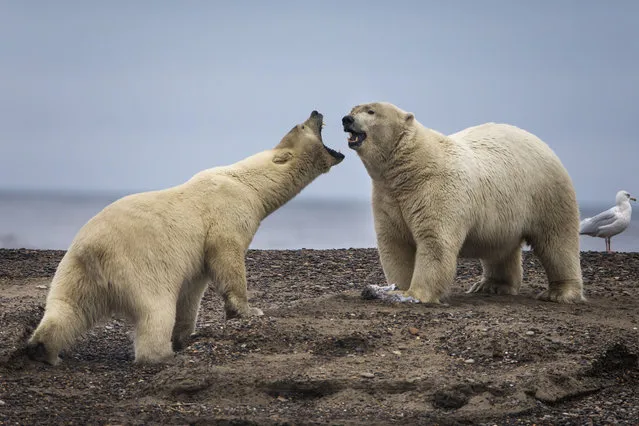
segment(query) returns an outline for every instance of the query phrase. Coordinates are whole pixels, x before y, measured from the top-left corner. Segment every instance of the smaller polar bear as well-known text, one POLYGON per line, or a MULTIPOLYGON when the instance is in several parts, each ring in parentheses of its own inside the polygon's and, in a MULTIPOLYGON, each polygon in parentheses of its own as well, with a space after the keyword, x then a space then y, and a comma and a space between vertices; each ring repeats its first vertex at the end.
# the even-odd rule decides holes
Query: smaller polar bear
POLYGON ((44 316, 28 342, 27 353, 31 358, 56 365, 59 361, 58 354, 97 322, 113 313, 123 315, 135 323, 135 362, 161 362, 173 355, 173 349, 180 349, 194 331, 200 302, 208 282, 212 281, 224 300, 226 317, 262 315, 260 309, 248 307, 245 254, 262 220, 295 196, 315 179, 343 160, 344 155, 325 146, 322 141, 323 116, 315 110, 305 122, 294 127, 275 148, 256 154, 232 165, 204 170, 185 183, 171 188, 127 196, 106 207, 81 228, 56 270, 47 299, 44 316))
POLYGON ((392 295, 394 299, 438 303, 455 278, 457 257, 481 258, 483 278, 468 291, 502 294, 517 294, 522 281, 521 247, 523 242, 530 244, 543 265, 549 281, 549 289, 538 296, 542 299, 567 303, 584 301, 579 246, 579 213, 574 189, 570 177, 558 158, 546 144, 532 134, 510 125, 489 123, 470 128, 449 136, 423 127, 414 116, 389 103, 371 103, 354 107, 342 120, 344 131, 350 133, 348 143, 361 159, 372 180, 372 204, 380 259, 387 281, 400 289, 392 295))

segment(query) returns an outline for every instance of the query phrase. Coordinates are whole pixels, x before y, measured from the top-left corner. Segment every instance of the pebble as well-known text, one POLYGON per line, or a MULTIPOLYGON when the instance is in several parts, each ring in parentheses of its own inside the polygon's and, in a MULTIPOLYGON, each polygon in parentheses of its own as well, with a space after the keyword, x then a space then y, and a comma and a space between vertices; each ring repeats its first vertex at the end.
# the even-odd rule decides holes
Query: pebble
POLYGON ((41 289, 46 289, 49 287, 46 285, 36 285, 36 288, 41 289))
POLYGON ((360 374, 362 376, 360 377, 367 378, 374 378, 374 374, 369 372, 364 372, 360 374))
POLYGON ((414 327, 409 327, 408 330, 411 335, 418 335, 420 330, 414 327))
POLYGON ((531 336, 535 334, 535 332, 531 330, 530 330, 526 332, 526 335, 531 336))
POLYGON ((464 362, 467 364, 471 364, 475 363, 475 360, 471 358, 470 359, 466 359, 464 362))
POLYGON ((398 356, 401 356, 402 355, 401 351, 397 350, 393 350, 395 351, 392 351, 392 353, 398 356))
POLYGON ((0 400, 0 406, 2 406, 6 404, 3 400, 0 400))

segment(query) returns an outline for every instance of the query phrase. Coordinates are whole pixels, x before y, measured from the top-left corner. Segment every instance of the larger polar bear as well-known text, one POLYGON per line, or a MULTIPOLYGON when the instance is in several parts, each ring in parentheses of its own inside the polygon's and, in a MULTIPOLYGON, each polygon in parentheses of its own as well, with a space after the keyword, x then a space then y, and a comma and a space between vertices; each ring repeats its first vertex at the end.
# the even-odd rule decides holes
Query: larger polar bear
POLYGON ((212 281, 224 300, 227 317, 261 315, 260 309, 248 307, 245 253, 262 220, 297 194, 319 176, 343 160, 344 155, 324 146, 321 135, 323 116, 314 110, 305 122, 294 127, 275 148, 249 157, 232 165, 202 171, 183 184, 167 189, 130 195, 110 204, 82 227, 56 270, 47 299, 44 316, 27 344, 27 354, 34 359, 54 364, 59 362, 59 353, 98 321, 112 313, 123 314, 135 323, 135 362, 156 362, 165 360, 184 344, 194 330, 200 302, 208 282, 212 281))
POLYGON ((411 298, 428 303, 437 303, 454 280, 457 257, 480 258, 484 277, 468 291, 516 295, 522 282, 521 246, 523 242, 529 243, 542 263, 549 281, 549 288, 540 295, 541 299, 567 303, 583 301, 579 245, 579 213, 574 189, 570 177, 558 158, 546 144, 532 134, 510 125, 489 123, 469 128, 449 136, 424 127, 409 113, 389 103, 370 103, 354 107, 342 120, 344 131, 349 132, 348 146, 356 151, 372 180, 372 204, 380 259, 387 280, 401 290, 393 297, 403 300, 411 298))

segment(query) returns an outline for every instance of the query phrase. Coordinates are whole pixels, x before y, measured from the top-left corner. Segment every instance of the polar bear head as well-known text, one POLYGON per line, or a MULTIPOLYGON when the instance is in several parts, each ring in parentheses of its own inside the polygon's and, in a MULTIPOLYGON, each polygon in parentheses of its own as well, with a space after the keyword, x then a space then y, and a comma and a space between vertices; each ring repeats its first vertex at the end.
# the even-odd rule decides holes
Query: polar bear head
POLYGON ((276 147, 276 154, 273 158, 273 162, 277 164, 289 163, 294 161, 298 163, 298 168, 305 170, 316 170, 322 173, 328 172, 331 167, 340 163, 344 158, 343 154, 324 145, 322 138, 323 115, 316 111, 312 111, 311 115, 306 121, 295 126, 287 133, 276 147))
POLYGON ((376 163, 388 157, 407 130, 413 126, 415 120, 413 114, 402 110, 393 104, 384 102, 375 102, 355 106, 350 113, 342 118, 343 130, 349 133, 348 144, 351 149, 355 150, 365 163, 376 163))

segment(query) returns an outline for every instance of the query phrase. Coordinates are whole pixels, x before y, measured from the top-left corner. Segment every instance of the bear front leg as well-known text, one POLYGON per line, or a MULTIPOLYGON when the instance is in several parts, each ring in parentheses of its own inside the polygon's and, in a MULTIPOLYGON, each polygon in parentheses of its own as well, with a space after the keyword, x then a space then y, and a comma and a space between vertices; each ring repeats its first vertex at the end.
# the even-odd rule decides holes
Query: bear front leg
POLYGON ((400 290, 408 290, 411 284, 415 262, 415 245, 411 237, 410 232, 402 219, 402 214, 398 207, 391 202, 380 193, 376 191, 373 197, 373 212, 379 257, 386 280, 388 284, 393 284, 400 290))
POLYGON ((439 304, 441 298, 452 283, 456 272, 457 252, 436 239, 432 239, 418 244, 415 260, 415 267, 410 287, 404 294, 405 296, 412 297, 423 303, 432 303, 439 304))
POLYGON ((176 299, 169 293, 161 295, 155 295, 141 294, 137 297, 141 299, 136 311, 135 340, 135 363, 158 363, 168 361, 174 355, 171 342, 172 331, 174 328, 176 316, 176 299))
POLYGON ((214 255, 208 260, 211 277, 219 292, 223 298, 225 303, 225 311, 227 319, 239 317, 260 316, 264 313, 258 308, 250 307, 248 303, 246 274, 244 253, 246 252, 239 247, 235 247, 231 245, 225 245, 223 248, 213 251, 214 255))
POLYGON ((388 284, 395 284, 399 290, 408 290, 411 284, 415 262, 415 247, 409 243, 386 232, 382 232, 377 234, 378 249, 380 260, 385 277, 388 284))

